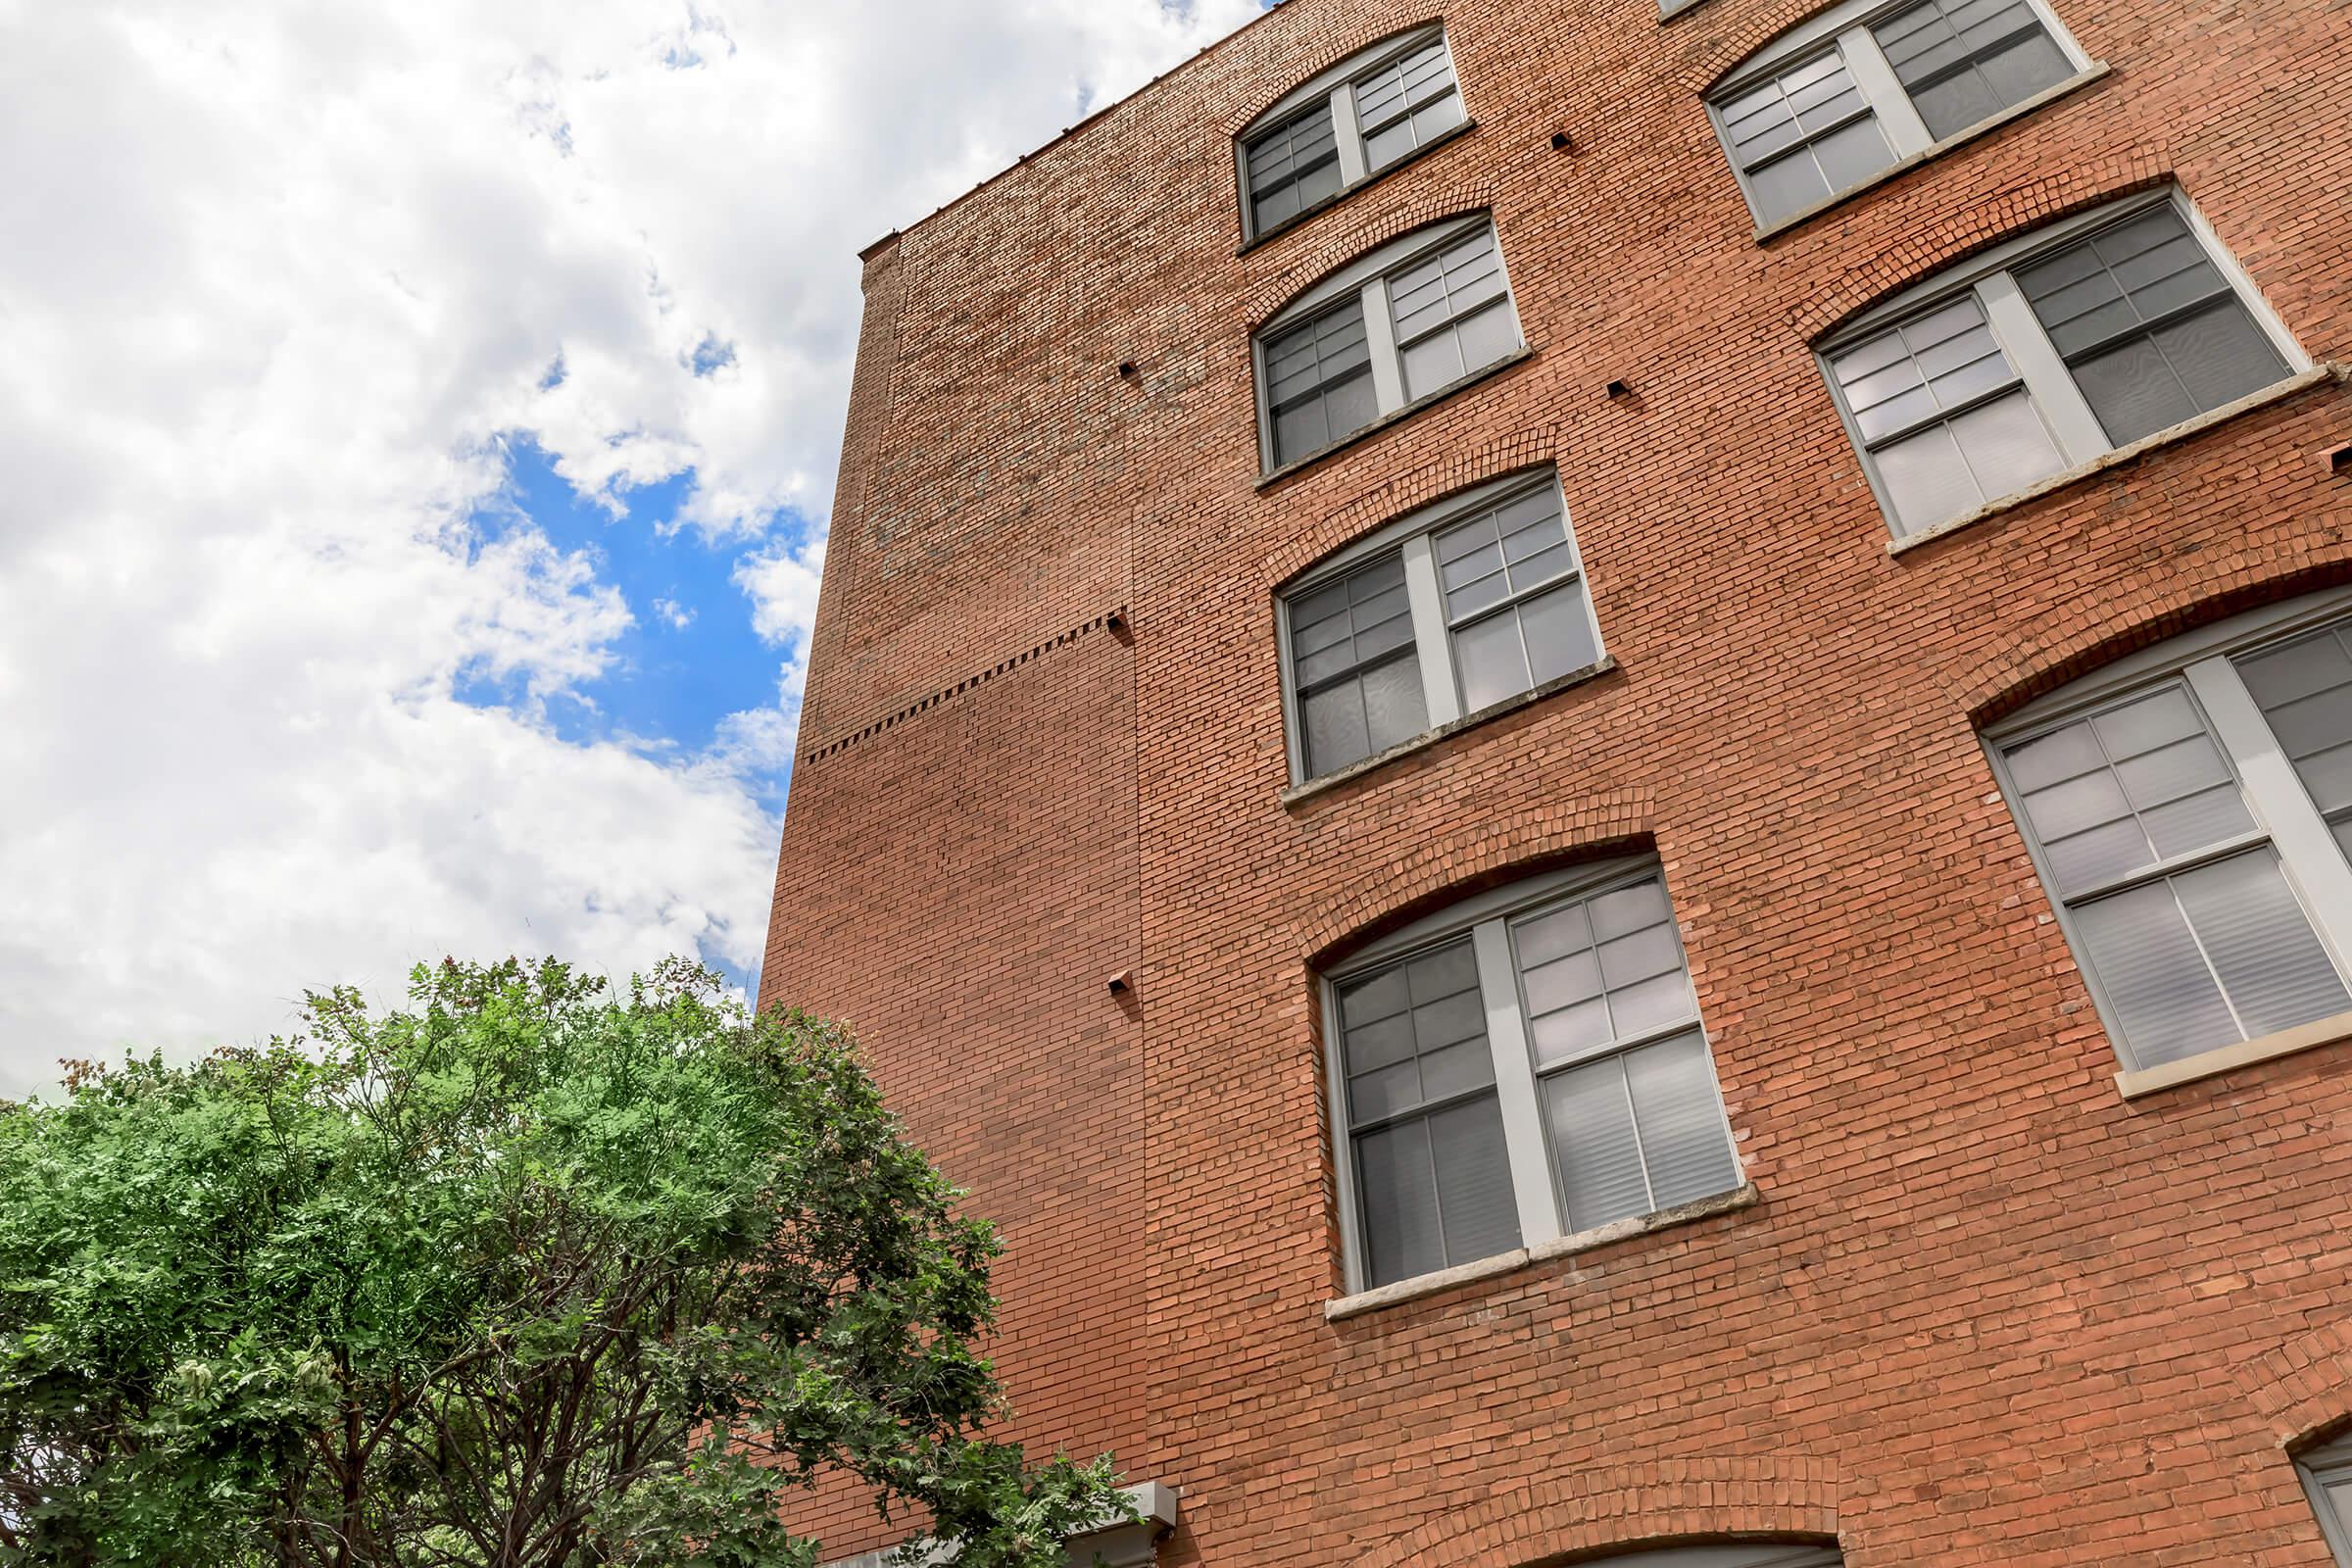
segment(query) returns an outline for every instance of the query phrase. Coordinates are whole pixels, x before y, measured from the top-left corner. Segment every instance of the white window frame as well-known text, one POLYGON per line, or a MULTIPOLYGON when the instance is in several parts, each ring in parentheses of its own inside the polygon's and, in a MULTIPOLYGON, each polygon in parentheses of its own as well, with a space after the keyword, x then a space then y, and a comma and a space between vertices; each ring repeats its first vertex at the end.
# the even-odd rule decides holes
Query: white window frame
POLYGON ((1491 212, 1483 212, 1415 231, 1356 259, 1309 288, 1252 333, 1251 352, 1258 414, 1261 470, 1268 473, 1301 464, 1334 450, 1403 410, 1429 404, 1493 370, 1499 359, 1409 400, 1405 392, 1402 350, 1398 346, 1389 285, 1392 276, 1484 227, 1493 234, 1496 267, 1504 291, 1498 308, 1509 314, 1520 353, 1527 346, 1500 238, 1491 212), (1266 342, 1307 318, 1333 307, 1351 294, 1357 297, 1363 316, 1377 412, 1372 422, 1321 448, 1277 462, 1273 414, 1266 359, 1266 342))
MULTIPOLYGON (((2166 686, 2182 686, 2205 719, 2255 821, 2254 831, 2161 863, 2174 872, 2269 843, 2317 938, 2348 987, 2352 981, 2352 868, 2231 662, 2352 615, 2352 588, 2307 595, 2240 614, 2141 650, 2045 696, 1984 730, 1980 737, 1998 786, 2102 1021, 2125 1077, 2140 1071, 2055 874, 2029 818, 2005 756, 2007 749, 2166 686)), ((2233 1058, 2246 1041, 2163 1064, 2167 1075, 2194 1076, 2204 1058, 2233 1058)), ((2101 891, 2093 888, 2070 896, 2078 904, 2101 891)), ((2163 873, 2133 872, 2132 881, 2163 873)))
MULTIPOLYGON (((1613 1040, 1538 1072, 1510 933, 1512 923, 1552 906, 1655 879, 1664 893, 1678 947, 1683 943, 1680 914, 1658 858, 1644 855, 1581 865, 1474 895, 1374 942, 1320 976, 1328 1115, 1344 1244, 1346 1287, 1351 1295, 1366 1289, 1367 1265, 1349 1118, 1339 992, 1345 983, 1470 934, 1478 975, 1523 1250, 1562 1239, 1566 1209, 1541 1101, 1540 1077, 1625 1054, 1696 1030, 1707 1047, 1710 1088, 1733 1166, 1733 1192, 1745 1180, 1744 1161, 1729 1122, 1713 1058, 1714 1045, 1698 1012, 1694 981, 1690 1014, 1623 1039, 1613 1040)), ((1689 976, 1689 953, 1683 947, 1684 972, 1689 976)))
POLYGON ((1706 94, 1705 105, 1711 125, 1760 232, 1778 231, 1911 160, 1920 159, 1978 134, 1984 126, 2016 114, 2078 83, 2097 68, 2044 0, 2025 0, 2074 69, 2070 77, 1939 139, 1933 136, 1872 33, 1872 28, 1919 0, 1844 0, 1778 35, 1721 78, 1706 94), (1766 217, 1747 173, 1741 167, 1722 113, 1725 104, 1768 80, 1834 50, 1843 57, 1849 76, 1875 116, 1893 155, 1886 169, 1825 195, 1813 205, 1780 217, 1766 217))
POLYGON ((1292 227, 1340 201, 1372 178, 1405 163, 1427 146, 1460 133, 1471 125, 1469 108, 1445 24, 1439 23, 1375 42, 1298 86, 1252 120, 1234 139, 1234 159, 1245 244, 1250 244, 1292 227), (1454 127, 1379 167, 1372 167, 1355 106, 1355 80, 1435 40, 1442 44, 1463 117, 1454 127), (1247 158, 1250 143, 1319 100, 1329 102, 1342 183, 1332 194, 1260 230, 1256 224, 1247 158))
MULTIPOLYGON (((1548 466, 1494 480, 1410 513, 1322 560, 1276 591, 1275 606, 1290 780, 1295 786, 1361 763, 1350 763, 1309 775, 1293 643, 1293 605, 1297 599, 1394 551, 1400 552, 1428 722, 1427 734, 1465 716, 1453 646, 1453 623, 1446 613, 1434 544, 1437 535, 1473 514, 1548 487, 1559 506, 1570 561, 1566 571, 1478 612, 1480 617, 1572 583, 1581 584, 1597 664, 1606 656, 1590 580, 1556 468, 1548 466)), ((1490 706, 1498 708, 1524 699, 1525 691, 1490 706)))
MULTIPOLYGON (((2111 441, 2012 273, 2091 233, 2169 203, 2185 221, 2189 231, 2286 367, 2285 380, 2309 370, 2314 363, 2182 190, 2168 186, 2109 203, 2027 232, 1897 292, 1813 344, 1814 359, 1891 533, 1901 539, 1938 530, 1954 519, 1905 529, 1835 370, 1835 357, 1892 325, 1934 310, 1971 293, 2058 452, 2064 472, 2095 463, 2120 447, 2111 441)), ((1968 406, 1938 412, 1924 423, 1949 419, 1968 406)), ((2168 433, 2160 429, 2130 444, 2158 441, 2168 433)), ((1904 438, 1898 431, 1879 439, 1882 446, 1904 438)), ((2006 497, 1986 496, 1984 506, 2006 497)))
POLYGON ((2323 1536, 2341 1568, 2352 1568, 2352 1519, 2339 1512, 2327 1494, 2328 1485, 2352 1483, 2352 1432, 2294 1457, 2297 1474, 2320 1524, 2323 1536))

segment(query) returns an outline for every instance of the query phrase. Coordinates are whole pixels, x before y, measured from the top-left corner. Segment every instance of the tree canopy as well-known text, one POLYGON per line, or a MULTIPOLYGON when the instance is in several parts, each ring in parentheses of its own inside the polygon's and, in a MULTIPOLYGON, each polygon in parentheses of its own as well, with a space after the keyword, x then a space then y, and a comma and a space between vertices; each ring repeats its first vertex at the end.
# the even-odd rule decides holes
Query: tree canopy
POLYGON ((175 1066, 157 1056, 73 1070, 64 1101, 0 1109, 0 1564, 249 1565, 253 1568, 563 1568, 601 1563, 809 1568, 822 1548, 782 1522, 793 1493, 844 1472, 908 1532, 925 1529, 966 1568, 1049 1568, 1069 1533, 1124 1514, 1106 1460, 1036 1464, 991 1435, 1003 1396, 980 1346, 991 1326, 994 1235, 903 1134, 842 1030, 800 1014, 750 1015, 708 970, 674 961, 620 994, 562 963, 420 966, 406 1008, 377 1014, 348 989, 310 997, 304 1035, 175 1066))

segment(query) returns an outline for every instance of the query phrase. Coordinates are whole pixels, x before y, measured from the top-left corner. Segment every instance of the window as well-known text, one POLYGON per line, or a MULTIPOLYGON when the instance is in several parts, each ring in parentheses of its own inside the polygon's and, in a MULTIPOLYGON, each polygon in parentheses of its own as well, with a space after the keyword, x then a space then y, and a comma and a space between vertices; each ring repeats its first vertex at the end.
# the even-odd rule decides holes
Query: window
POLYGON ((1334 67, 1289 94, 1257 120, 1236 142, 1247 238, 1259 239, 1311 211, 1464 122, 1461 101, 1444 30, 1433 26, 1383 42, 1334 67))
POLYGON ((2341 1568, 2352 1568, 2352 1435, 2297 1456, 2297 1470, 2320 1521, 2323 1534, 2341 1568))
POLYGON ((1855 0, 1810 19, 1744 62, 1708 99, 1711 115, 1759 228, 1771 228, 1914 155, 1918 155, 2089 69, 2090 63, 2039 0, 1855 0))
POLYGON ((1655 862, 1622 861, 1561 874, 1480 897, 1399 932, 1327 978, 1327 1028, 1352 1279, 1367 1289, 1733 1191, 1740 1178, 1672 911, 1655 862))
POLYGON ((1600 645, 1558 480, 1549 469, 1489 484, 1397 520, 1312 569, 1282 598, 1281 612, 1294 781, 1329 774, 1445 723, 1598 662, 1600 645))
POLYGON ((1255 346, 1261 400, 1261 459, 1269 471, 1325 449, 1389 414, 1442 391, 1521 348, 1522 338, 1491 220, 1484 216, 1394 242, 1328 278, 1281 313, 1258 335, 1255 346))
POLYGON ((2307 598, 2159 646, 2035 703, 1990 737, 2002 783, 2126 1068, 2147 1070, 2352 1011, 2342 956, 2352 949, 2352 864, 2346 858, 2352 776, 2352 599, 2341 593, 2307 598))
POLYGON ((2276 322, 2180 193, 2169 190, 2120 203, 2025 237, 1898 295, 1819 347, 1821 364, 1894 534, 1914 534, 2278 382, 2311 363, 2276 322))

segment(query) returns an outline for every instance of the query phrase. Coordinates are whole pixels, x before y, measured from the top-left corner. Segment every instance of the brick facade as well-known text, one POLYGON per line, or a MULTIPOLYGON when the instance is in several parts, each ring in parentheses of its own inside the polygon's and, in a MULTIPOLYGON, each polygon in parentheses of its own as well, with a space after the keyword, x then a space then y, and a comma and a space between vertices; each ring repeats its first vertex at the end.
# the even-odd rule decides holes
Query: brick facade
MULTIPOLYGON (((2352 580, 2352 484, 2326 456, 2352 439, 2352 391, 2334 377, 1899 556, 1806 345, 1886 293, 2041 220, 2176 180, 2315 361, 2352 360, 2352 14, 2340 0, 2056 0, 2056 13, 2109 75, 1759 245, 1699 95, 1812 0, 1707 0, 1662 24, 1646 0, 1294 0, 867 255, 865 315, 762 992, 855 1021, 916 1136, 1005 1230, 1000 1360, 1032 1445, 1115 1452, 1124 1473, 1184 1490, 1165 1564, 1509 1568, 1646 1542, 1760 1534, 1838 1540, 1848 1565, 2329 1562, 2286 1448, 2352 1415, 2352 1046, 2319 1050, 2127 1102, 2110 1044, 1977 737, 1982 723, 2138 645, 2284 595, 2352 580), (1753 1205, 1331 1323, 1342 1281, 1314 966, 1467 891, 1632 846, 1655 850, 1672 893, 1753 1205), (1275 586, 1389 517, 1535 463, 1556 464, 1614 670, 1288 806, 1275 586), (1435 219, 1491 209, 1532 356, 1284 478, 1259 484, 1250 332, 1332 268, 1435 219), (1442 14, 1474 128, 1241 255, 1231 136, 1327 62, 1442 14)), ((846 1495, 811 1509, 831 1560, 892 1539, 846 1495)))

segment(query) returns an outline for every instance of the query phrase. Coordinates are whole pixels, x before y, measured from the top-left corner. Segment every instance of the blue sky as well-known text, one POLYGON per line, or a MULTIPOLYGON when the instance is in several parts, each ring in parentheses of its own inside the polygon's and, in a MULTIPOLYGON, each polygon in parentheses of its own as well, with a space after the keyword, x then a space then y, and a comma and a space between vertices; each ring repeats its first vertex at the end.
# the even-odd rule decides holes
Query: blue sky
POLYGON ((0 7, 0 717, 12 744, 0 804, 0 1095, 54 1085, 55 1058, 257 1040, 295 1028, 304 990, 346 984, 396 999, 411 965, 449 956, 557 955, 619 979, 673 953, 698 956, 748 985, 758 972, 858 318, 858 247, 923 215, 1257 14, 1259 0, 885 0, 854 8, 798 0, 359 0, 191 7, 178 0, 0 7))
MULTIPOLYGON (((695 486, 692 468, 640 487, 584 495, 557 471, 557 461, 525 431, 505 436, 497 444, 507 478, 474 512, 474 522, 491 539, 518 528, 535 529, 558 549, 591 559, 598 578, 620 587, 633 611, 631 624, 608 643, 613 660, 601 676, 569 686, 545 709, 558 736, 574 744, 635 737, 698 753, 713 745, 726 718, 773 700, 782 651, 755 633, 751 606, 733 575, 749 552, 740 538, 720 541, 677 521, 679 510, 695 486)), ((487 675, 478 665, 463 673, 456 689, 462 701, 502 709, 524 701, 522 677, 487 675)), ((813 525, 791 508, 770 518, 769 529, 805 537, 813 525)), ((789 768, 765 768, 781 784, 789 768)))

